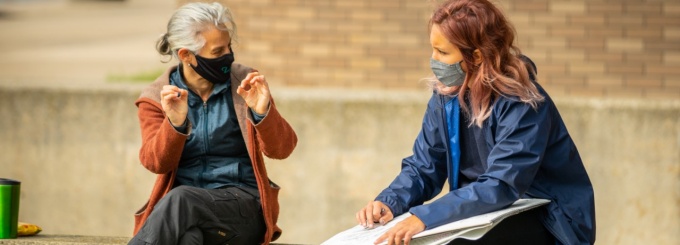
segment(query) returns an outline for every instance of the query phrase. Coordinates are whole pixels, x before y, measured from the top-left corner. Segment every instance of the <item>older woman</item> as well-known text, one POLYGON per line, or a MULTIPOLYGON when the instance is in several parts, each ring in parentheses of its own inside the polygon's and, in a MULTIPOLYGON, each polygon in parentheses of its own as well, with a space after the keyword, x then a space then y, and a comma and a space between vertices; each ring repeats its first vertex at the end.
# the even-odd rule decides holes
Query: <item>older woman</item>
POLYGON ((134 236, 129 244, 266 244, 278 238, 281 231, 276 225, 279 210, 278 199, 278 188, 267 176, 262 154, 270 158, 283 159, 291 154, 297 142, 295 132, 277 111, 264 75, 250 68, 236 63, 231 43, 236 37, 236 27, 229 9, 217 3, 190 3, 179 8, 169 20, 167 31, 156 44, 159 53, 177 58, 180 64, 168 70, 144 90, 136 102, 142 135, 140 158, 142 165, 152 172, 158 174, 148 203, 136 214, 134 236))
POLYGON ((378 239, 376 243, 387 240, 388 244, 408 243, 414 234, 450 222, 504 208, 521 198, 542 198, 552 200, 547 206, 513 216, 502 222, 478 241, 454 240, 453 244, 592 244, 595 240, 595 222, 593 188, 578 152, 555 106, 548 95, 535 80, 535 67, 513 44, 515 32, 501 12, 488 0, 448 0, 435 10, 430 20, 431 68, 437 79, 423 120, 422 129, 415 142, 412 156, 403 159, 401 172, 390 185, 355 215, 359 224, 370 227, 376 222, 384 223, 405 212, 414 214, 397 224, 378 239), (422 204, 439 193, 448 178, 450 192, 429 204, 422 204))

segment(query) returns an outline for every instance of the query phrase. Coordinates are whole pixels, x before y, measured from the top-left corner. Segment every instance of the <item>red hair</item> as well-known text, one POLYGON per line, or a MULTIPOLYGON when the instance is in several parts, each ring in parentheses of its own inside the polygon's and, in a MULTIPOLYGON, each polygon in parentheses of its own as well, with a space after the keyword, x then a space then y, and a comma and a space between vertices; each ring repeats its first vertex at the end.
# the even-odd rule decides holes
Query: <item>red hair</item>
POLYGON ((521 60, 521 51, 513 44, 515 37, 515 29, 506 19, 500 10, 487 0, 451 0, 444 3, 434 11, 429 24, 431 29, 432 25, 437 24, 447 40, 460 49, 464 63, 467 69, 464 83, 460 86, 447 88, 439 82, 436 87, 438 92, 444 94, 459 94, 459 100, 461 107, 472 119, 471 123, 481 127, 483 122, 490 116, 493 103, 499 96, 515 97, 535 108, 544 98, 530 79, 530 72, 535 75, 533 68, 521 60), (478 49, 482 59, 480 63, 476 63, 474 53, 478 49), (465 102, 465 96, 469 96, 470 109, 465 102))

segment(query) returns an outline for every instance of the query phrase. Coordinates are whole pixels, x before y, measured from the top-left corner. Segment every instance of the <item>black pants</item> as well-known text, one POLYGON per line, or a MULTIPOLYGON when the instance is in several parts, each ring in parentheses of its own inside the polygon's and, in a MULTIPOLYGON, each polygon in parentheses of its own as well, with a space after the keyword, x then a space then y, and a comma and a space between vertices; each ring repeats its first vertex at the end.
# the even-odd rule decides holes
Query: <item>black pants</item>
POLYGON ((546 212, 544 207, 539 207, 504 219, 481 238, 479 240, 473 241, 462 239, 456 239, 449 243, 449 245, 497 245, 495 244, 512 245, 516 244, 519 245, 554 245, 556 241, 554 237, 542 224, 539 217, 540 212, 546 212))
POLYGON ((159 201, 135 237, 130 240, 129 245, 142 245, 151 244, 155 245, 192 244, 257 244, 262 243, 266 229, 260 203, 256 195, 257 189, 237 187, 232 187, 221 189, 207 189, 185 186, 180 186, 173 189, 159 201))

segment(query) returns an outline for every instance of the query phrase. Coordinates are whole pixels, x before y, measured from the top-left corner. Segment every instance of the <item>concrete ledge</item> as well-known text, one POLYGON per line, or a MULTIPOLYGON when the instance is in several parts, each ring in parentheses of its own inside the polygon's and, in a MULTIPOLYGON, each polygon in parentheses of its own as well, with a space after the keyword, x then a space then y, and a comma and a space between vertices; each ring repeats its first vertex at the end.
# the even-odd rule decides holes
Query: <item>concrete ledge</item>
MULTIPOLYGON (((130 239, 129 237, 116 237, 94 236, 63 235, 35 235, 37 236, 24 237, 20 237, 16 239, 0 239, 0 245, 64 245, 77 244, 100 245, 127 244, 130 239)), ((297 244, 288 244, 272 243, 272 245, 299 245, 297 244)))
POLYGON ((0 245, 56 245, 79 244, 101 245, 122 244, 127 244, 130 239, 129 237, 115 237, 93 236, 62 235, 35 235, 37 236, 24 237, 20 237, 16 239, 4 239, 0 240, 0 245))
MULTIPOLYGON (((117 85, 97 87, 36 87, 20 84, 0 87, 0 128, 4 129, 0 142, 0 177, 22 180, 20 221, 41 225, 45 233, 111 237, 129 237, 132 231, 133 215, 148 198, 155 176, 141 166, 138 159, 140 144, 139 124, 134 103, 143 85, 117 85)), ((336 233, 355 225, 354 214, 388 184, 397 174, 402 158, 411 154, 413 141, 418 132, 430 93, 426 91, 399 91, 307 89, 290 89, 274 87, 272 93, 282 114, 296 131, 299 140, 295 152, 285 161, 266 159, 269 177, 283 188, 280 193, 281 213, 278 224, 284 231, 278 242, 319 244, 336 233)), ((574 99, 556 98, 556 104, 580 152, 595 189, 598 244, 680 244, 680 188, 680 101, 604 99, 574 99)))

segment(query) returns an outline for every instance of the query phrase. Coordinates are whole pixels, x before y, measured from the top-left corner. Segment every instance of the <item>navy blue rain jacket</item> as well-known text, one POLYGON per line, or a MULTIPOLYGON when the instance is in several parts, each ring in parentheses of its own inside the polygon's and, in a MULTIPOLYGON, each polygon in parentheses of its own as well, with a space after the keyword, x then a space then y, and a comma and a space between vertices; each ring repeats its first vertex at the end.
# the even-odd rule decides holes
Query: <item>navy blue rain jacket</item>
MULTIPOLYGON (((422 220, 428 229, 451 222, 504 208, 521 198, 542 198, 551 200, 541 218, 543 224, 556 238, 559 244, 593 244, 595 240, 595 217, 593 188, 577 150, 553 102, 544 90, 536 84, 546 99, 535 109, 515 98, 501 97, 494 102, 491 115, 483 124, 480 130, 482 139, 477 139, 478 144, 469 147, 477 147, 479 152, 485 154, 486 158, 482 157, 482 166, 477 179, 469 183, 462 183, 462 187, 456 188, 450 182, 450 192, 429 204, 422 204, 440 193, 446 180, 453 180, 455 149, 453 155, 450 147, 449 128, 453 129, 452 120, 446 118, 459 118, 446 103, 458 100, 457 96, 447 96, 434 93, 429 101, 420 132, 415 141, 412 155, 402 160, 402 171, 389 186, 374 199, 389 206, 395 216, 408 211, 422 220)), ((461 127, 467 127, 466 123, 460 123, 461 127)))

